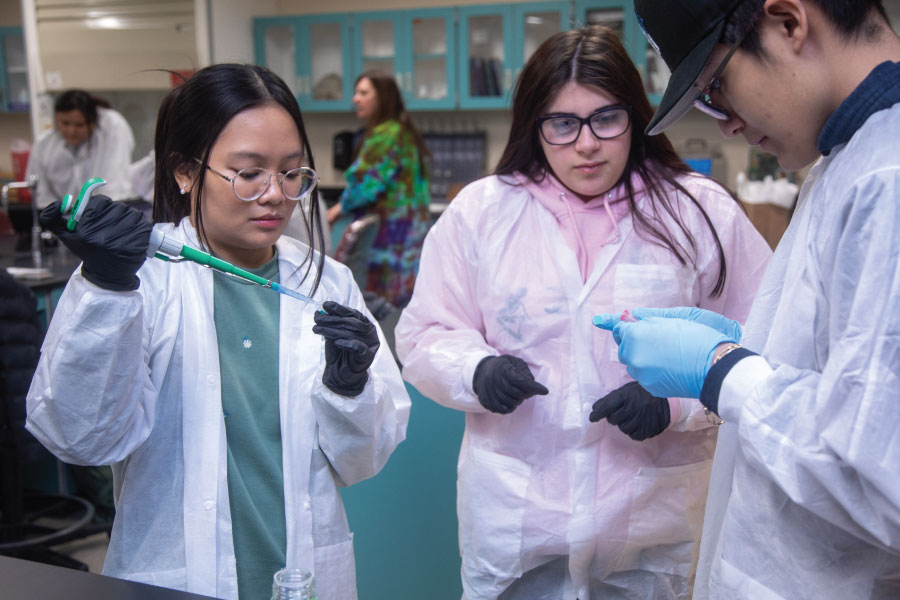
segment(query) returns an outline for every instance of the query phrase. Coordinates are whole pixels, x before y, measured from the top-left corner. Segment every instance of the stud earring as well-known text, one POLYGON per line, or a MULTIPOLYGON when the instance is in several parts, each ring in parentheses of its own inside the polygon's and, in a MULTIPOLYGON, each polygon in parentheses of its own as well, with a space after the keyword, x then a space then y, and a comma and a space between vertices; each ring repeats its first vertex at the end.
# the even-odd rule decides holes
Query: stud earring
POLYGON ((186 193, 186 185, 184 185, 180 187, 180 194, 183 195, 186 193))

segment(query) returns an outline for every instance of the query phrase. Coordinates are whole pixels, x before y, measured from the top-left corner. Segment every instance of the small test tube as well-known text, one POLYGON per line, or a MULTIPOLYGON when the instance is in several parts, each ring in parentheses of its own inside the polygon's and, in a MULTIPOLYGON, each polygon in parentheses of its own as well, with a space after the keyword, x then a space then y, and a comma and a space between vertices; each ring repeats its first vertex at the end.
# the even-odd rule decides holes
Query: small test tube
POLYGON ((620 320, 626 322, 636 322, 639 320, 633 316, 630 312, 630 311, 626 309, 620 316, 620 320))

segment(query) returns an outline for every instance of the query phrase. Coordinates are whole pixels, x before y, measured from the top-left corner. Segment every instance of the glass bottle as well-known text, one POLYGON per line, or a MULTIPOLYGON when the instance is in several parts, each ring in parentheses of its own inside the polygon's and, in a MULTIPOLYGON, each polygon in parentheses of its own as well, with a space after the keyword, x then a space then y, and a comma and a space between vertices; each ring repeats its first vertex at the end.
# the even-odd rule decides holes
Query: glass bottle
POLYGON ((307 571, 300 569, 293 569, 287 568, 277 571, 273 578, 272 596, 270 600, 317 600, 313 575, 307 571))

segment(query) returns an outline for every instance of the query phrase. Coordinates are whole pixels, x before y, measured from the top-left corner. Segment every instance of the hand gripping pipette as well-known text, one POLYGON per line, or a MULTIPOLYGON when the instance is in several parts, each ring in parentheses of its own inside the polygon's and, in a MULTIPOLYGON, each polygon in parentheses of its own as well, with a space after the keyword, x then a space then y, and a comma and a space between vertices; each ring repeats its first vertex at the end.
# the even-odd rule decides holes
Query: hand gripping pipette
MULTIPOLYGON (((263 278, 204 252, 183 244, 165 235, 156 225, 151 232, 149 243, 146 253, 148 257, 154 257, 169 262, 178 262, 188 260, 272 290, 288 296, 314 305, 321 311, 322 307, 320 302, 298 292, 282 287, 279 283, 263 278)), ((66 228, 74 232, 94 190, 106 183, 103 179, 93 178, 85 182, 76 200, 70 193, 66 195, 61 204, 62 215, 68 218, 66 228)))

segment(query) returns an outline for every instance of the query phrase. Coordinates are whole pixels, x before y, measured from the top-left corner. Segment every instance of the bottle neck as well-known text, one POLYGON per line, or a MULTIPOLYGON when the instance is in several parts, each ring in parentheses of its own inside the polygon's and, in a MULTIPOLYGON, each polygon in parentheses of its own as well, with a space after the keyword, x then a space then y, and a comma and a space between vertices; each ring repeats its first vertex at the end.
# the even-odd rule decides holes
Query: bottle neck
POLYGON ((273 587, 272 600, 317 600, 313 575, 307 571, 296 569, 283 569, 274 574, 273 580, 273 587))

